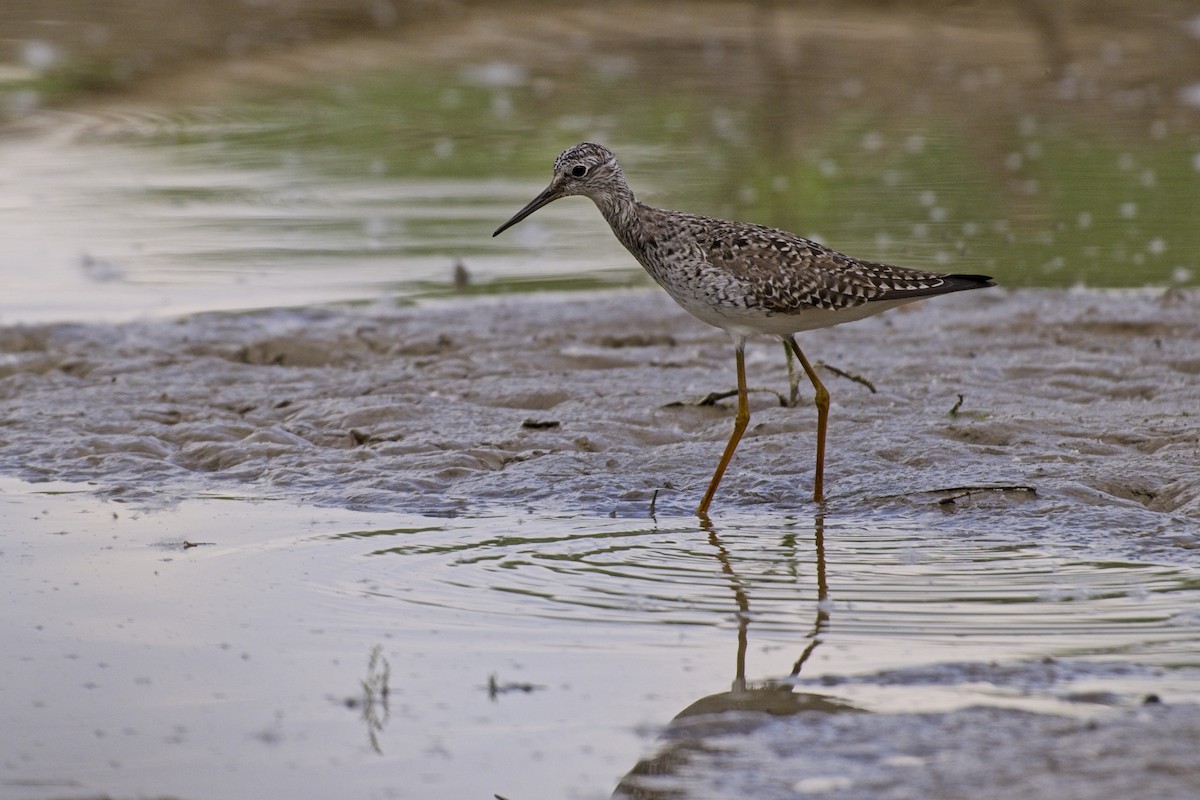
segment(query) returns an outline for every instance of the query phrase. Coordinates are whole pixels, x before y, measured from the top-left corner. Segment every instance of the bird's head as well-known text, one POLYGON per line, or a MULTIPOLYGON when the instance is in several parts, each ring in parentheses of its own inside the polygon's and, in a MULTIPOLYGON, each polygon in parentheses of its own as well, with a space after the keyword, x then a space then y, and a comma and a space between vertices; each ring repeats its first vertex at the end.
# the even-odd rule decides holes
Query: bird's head
POLYGON ((623 188, 627 191, 625 180, 615 156, 611 151, 601 145, 585 142, 567 149, 555 160, 552 179, 547 188, 494 232, 495 236, 524 219, 540 208, 560 198, 575 195, 584 195, 596 201, 600 198, 623 188))

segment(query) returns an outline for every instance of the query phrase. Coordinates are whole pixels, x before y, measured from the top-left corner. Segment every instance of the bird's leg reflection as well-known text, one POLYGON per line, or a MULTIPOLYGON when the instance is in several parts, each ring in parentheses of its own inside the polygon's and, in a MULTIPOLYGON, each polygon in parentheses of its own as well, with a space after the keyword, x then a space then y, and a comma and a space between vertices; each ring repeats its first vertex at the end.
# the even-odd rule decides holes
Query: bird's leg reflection
POLYGON ((816 553, 816 561, 818 596, 814 625, 807 637, 811 640, 793 666, 790 676, 794 678, 798 676, 803 666, 821 641, 821 634, 829 627, 830 617, 828 601, 828 588, 824 542, 824 514, 817 514, 814 519, 814 545, 816 553))
MULTIPOLYGON (((748 646, 748 630, 750 618, 750 604, 745 583, 738 575, 733 566, 728 550, 721 541, 718 533, 709 518, 703 518, 700 527, 708 533, 708 541, 713 547, 723 573, 728 576, 738 610, 736 614, 738 622, 738 642, 735 677, 733 685, 734 692, 746 690, 745 659, 748 646)), ((824 542, 824 514, 814 516, 814 544, 818 595, 814 623, 807 637, 809 642, 793 665, 789 677, 797 677, 804 665, 821 642, 821 634, 828 628, 830 621, 828 602, 829 595, 824 542)))
POLYGON ((749 611, 749 599, 742 581, 734 569, 727 549, 721 541, 717 532, 710 519, 704 518, 701 522, 701 528, 708 532, 708 541, 713 547, 723 573, 728 576, 738 610, 735 615, 738 623, 738 640, 735 675, 732 687, 734 693, 746 691, 745 664, 748 641, 749 611))
MULTIPOLYGON (((686 776, 691 760, 712 749, 707 743, 709 739, 751 732, 770 718, 790 717, 803 712, 839 713, 859 710, 828 695, 796 692, 790 680, 768 680, 756 685, 747 680, 746 668, 751 610, 752 583, 736 570, 733 557, 710 520, 703 517, 700 524, 729 583, 735 603, 738 627, 735 676, 730 690, 701 698, 680 712, 667 726, 661 738, 665 741, 656 754, 639 762, 618 784, 612 797, 627 800, 683 800, 690 797, 686 776), (653 783, 641 779, 653 775, 653 783)), ((815 618, 803 650, 791 668, 790 677, 796 677, 817 647, 830 624, 824 541, 824 518, 820 515, 814 518, 813 539, 815 549, 817 580, 817 598, 815 618)))

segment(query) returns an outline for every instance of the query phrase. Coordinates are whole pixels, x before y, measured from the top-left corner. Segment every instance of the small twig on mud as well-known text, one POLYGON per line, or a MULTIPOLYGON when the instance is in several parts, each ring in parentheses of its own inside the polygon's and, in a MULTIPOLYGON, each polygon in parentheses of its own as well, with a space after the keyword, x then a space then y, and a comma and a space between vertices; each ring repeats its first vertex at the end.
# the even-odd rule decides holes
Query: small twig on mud
POLYGON ((656 508, 656 504, 657 496, 659 491, 657 488, 653 490, 652 496, 650 501, 649 512, 649 517, 653 518, 655 516, 656 508))
POLYGON ((1006 493, 1023 493, 1035 496, 1037 490, 1033 486, 1010 486, 998 485, 996 486, 973 486, 955 487, 937 490, 922 493, 942 492, 949 493, 946 497, 939 499, 936 504, 940 506, 952 505, 960 499, 966 498, 976 494, 993 492, 1006 493))
MULTIPOLYGON (((696 400, 675 401, 662 406, 666 408, 686 406, 709 407, 714 406, 721 401, 737 395, 737 389, 732 389, 726 391, 712 392, 696 400)), ((824 362, 817 362, 816 366, 820 367, 838 376, 863 385, 872 393, 877 393, 877 389, 871 381, 863 376, 851 373, 824 362)), ((779 401, 781 407, 788 408, 793 407, 794 403, 777 390, 765 387, 752 387, 747 389, 747 393, 766 393, 774 395, 779 401)))
POLYGON ((532 693, 546 687, 530 683, 522 682, 507 682, 502 684, 498 682, 495 674, 490 674, 488 681, 488 687, 487 687, 489 698, 494 701, 502 694, 514 692, 532 693))
MULTIPOLYGON (((718 392, 712 392, 696 400, 680 400, 665 404, 663 408, 670 408, 686 406, 707 407, 713 407, 720 401, 737 395, 737 389, 718 392)), ((747 388, 747 393, 769 393, 778 398, 781 406, 787 407, 788 403, 785 397, 779 392, 773 389, 762 387, 747 388)))
POLYGON ((948 413, 953 417, 957 417, 959 410, 963 404, 965 398, 963 394, 959 393, 957 396, 957 400, 948 413))
MULTIPOLYGON (((737 389, 720 392, 711 392, 693 403, 698 407, 715 406, 718 401, 738 395, 737 389)), ((679 401, 676 405, 684 405, 687 401, 679 401)))
POLYGON ((872 393, 877 393, 877 389, 871 381, 864 377, 856 374, 850 373, 824 362, 818 362, 817 365, 840 377, 842 377, 865 386, 872 393))
POLYGON ((959 486, 915 491, 883 496, 879 499, 890 500, 905 497, 914 497, 920 495, 948 494, 936 501, 936 505, 949 505, 960 499, 982 493, 1018 493, 1030 495, 1036 495, 1036 488, 1032 486, 1018 485, 979 485, 977 486, 959 486))
POLYGON ((556 420, 538 420, 531 418, 527 418, 522 424, 522 428, 532 430, 546 430, 560 427, 561 423, 556 420))

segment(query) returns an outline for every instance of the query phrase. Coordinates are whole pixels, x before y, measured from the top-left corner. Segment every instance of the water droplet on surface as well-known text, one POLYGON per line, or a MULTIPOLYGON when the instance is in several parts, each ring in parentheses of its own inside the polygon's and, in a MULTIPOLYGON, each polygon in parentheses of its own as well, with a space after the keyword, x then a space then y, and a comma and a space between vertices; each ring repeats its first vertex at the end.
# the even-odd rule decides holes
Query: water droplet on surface
POLYGON ((499 92, 493 96, 491 104, 491 110, 494 116, 502 119, 511 117, 514 111, 514 107, 511 98, 507 93, 499 92))
POLYGON ((39 71, 44 71, 53 67, 61 60, 61 52, 55 44, 41 40, 29 40, 23 44, 21 54, 22 63, 31 69, 39 71))
POLYGON ((1196 83, 1181 88, 1178 92, 1178 99, 1181 105, 1183 105, 1195 108, 1200 108, 1200 83, 1196 83))
POLYGON ((528 80, 528 74, 526 69, 520 65, 503 62, 490 62, 492 63, 474 65, 464 68, 462 75, 464 82, 473 85, 497 88, 511 88, 525 85, 528 80))

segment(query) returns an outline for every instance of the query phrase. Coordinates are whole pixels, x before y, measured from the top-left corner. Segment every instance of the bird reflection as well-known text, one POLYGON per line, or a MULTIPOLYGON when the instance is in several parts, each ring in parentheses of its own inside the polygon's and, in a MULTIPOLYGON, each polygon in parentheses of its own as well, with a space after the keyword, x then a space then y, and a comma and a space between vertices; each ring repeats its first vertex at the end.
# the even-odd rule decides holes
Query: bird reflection
MULTIPOLYGON (((734 678, 730 690, 701 698, 684 709, 670 722, 662 736, 665 743, 656 754, 639 762, 619 783, 612 796, 620 800, 684 800, 689 796, 685 784, 662 783, 662 777, 682 776, 694 755, 713 749, 706 742, 714 737, 751 732, 769 717, 791 716, 803 712, 838 713, 859 710, 829 696, 795 691, 791 680, 768 680, 755 684, 747 682, 745 666, 751 615, 751 601, 748 583, 737 573, 730 554, 710 520, 703 519, 700 524, 728 581, 737 609, 737 646, 734 678), (653 776, 653 785, 641 779, 653 776)), ((818 646, 830 623, 824 541, 824 518, 819 515, 814 518, 814 542, 817 570, 817 598, 815 618, 804 648, 791 667, 789 678, 797 677, 818 646)))

